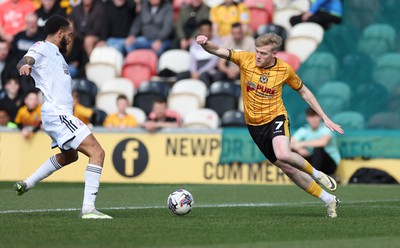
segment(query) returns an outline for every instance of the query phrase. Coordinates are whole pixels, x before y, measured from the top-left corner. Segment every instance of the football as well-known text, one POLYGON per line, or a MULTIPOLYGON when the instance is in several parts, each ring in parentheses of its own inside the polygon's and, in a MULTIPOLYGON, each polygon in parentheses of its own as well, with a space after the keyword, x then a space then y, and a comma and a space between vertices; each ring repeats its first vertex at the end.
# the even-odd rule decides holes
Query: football
POLYGON ((189 213, 193 207, 194 201, 193 197, 189 191, 183 189, 179 189, 173 192, 168 196, 167 205, 171 212, 177 215, 184 215, 189 213))

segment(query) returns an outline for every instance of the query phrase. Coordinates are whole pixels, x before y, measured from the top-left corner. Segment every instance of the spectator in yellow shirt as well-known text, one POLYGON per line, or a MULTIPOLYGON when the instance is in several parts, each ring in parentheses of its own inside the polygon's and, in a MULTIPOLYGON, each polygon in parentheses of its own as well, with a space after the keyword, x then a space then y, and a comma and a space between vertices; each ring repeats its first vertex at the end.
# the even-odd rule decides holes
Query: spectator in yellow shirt
POLYGON ((214 34, 223 40, 227 36, 231 34, 232 24, 238 22, 242 24, 244 33, 248 33, 251 29, 249 27, 250 20, 250 16, 249 9, 241 2, 236 2, 233 0, 225 0, 222 4, 212 7, 210 11, 210 19, 213 24, 214 34))
POLYGON ((81 104, 80 105, 79 97, 79 93, 75 91, 74 90, 72 94, 73 96, 73 115, 75 116, 88 126, 89 124, 94 112, 92 108, 87 107, 81 104))
POLYGON ((31 90, 26 93, 24 100, 24 106, 20 107, 15 118, 15 122, 18 126, 21 131, 23 138, 27 139, 31 138, 34 132, 38 131, 41 127, 41 106, 39 103, 38 92, 35 90, 31 90))
POLYGON ((114 128, 118 128, 122 130, 126 129, 127 128, 132 128, 138 126, 137 119, 136 121, 135 117, 126 113, 126 110, 129 105, 128 98, 124 95, 119 95, 117 98, 116 102, 117 106, 117 113, 113 113, 108 115, 105 120, 103 124, 103 126, 104 126, 110 129, 114 128))

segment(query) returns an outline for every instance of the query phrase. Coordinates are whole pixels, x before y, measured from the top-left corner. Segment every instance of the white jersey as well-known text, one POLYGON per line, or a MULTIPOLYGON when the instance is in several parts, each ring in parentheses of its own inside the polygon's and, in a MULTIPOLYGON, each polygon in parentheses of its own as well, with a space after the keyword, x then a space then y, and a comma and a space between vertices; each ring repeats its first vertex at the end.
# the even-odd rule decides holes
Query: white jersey
POLYGON ((56 45, 48 41, 38 41, 28 51, 26 55, 35 59, 31 74, 35 82, 35 86, 43 92, 44 98, 44 102, 42 105, 42 115, 72 115, 73 111, 72 84, 72 80, 69 72, 67 63, 56 45))

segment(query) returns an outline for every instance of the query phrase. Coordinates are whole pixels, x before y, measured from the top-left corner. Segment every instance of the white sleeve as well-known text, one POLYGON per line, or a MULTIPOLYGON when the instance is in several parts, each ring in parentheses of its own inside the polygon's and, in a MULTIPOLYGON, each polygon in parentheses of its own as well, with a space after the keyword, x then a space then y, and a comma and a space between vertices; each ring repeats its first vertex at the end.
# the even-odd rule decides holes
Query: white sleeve
POLYGON ((35 62, 34 67, 41 67, 44 63, 45 58, 46 56, 44 51, 43 53, 44 48, 43 44, 41 42, 37 42, 30 48, 29 49, 25 56, 33 57, 31 58, 35 59, 35 62))

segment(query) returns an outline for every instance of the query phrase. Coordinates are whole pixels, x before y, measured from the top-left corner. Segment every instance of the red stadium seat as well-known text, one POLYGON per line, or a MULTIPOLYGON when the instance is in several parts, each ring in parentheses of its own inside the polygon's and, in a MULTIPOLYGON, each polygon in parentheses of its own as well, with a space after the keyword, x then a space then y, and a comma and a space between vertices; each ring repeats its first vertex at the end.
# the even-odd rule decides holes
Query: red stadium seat
POLYGON ((153 76, 157 75, 157 68, 158 58, 156 54, 153 50, 149 49, 139 49, 131 52, 127 54, 122 70, 122 77, 129 79, 134 85, 137 90, 139 84, 145 81, 148 81, 153 76))
POLYGON ((245 0, 244 3, 249 9, 250 15, 250 25, 252 29, 253 33, 256 33, 259 26, 267 24, 272 22, 272 19, 274 11, 274 5, 273 0, 245 0))
POLYGON ((291 53, 289 53, 285 51, 278 51, 276 56, 284 61, 290 65, 294 70, 295 71, 297 71, 301 64, 301 62, 299 58, 295 55, 291 53))

